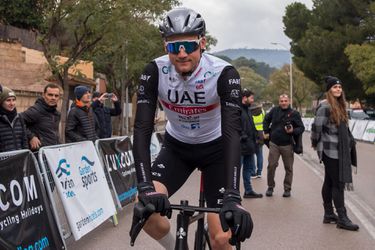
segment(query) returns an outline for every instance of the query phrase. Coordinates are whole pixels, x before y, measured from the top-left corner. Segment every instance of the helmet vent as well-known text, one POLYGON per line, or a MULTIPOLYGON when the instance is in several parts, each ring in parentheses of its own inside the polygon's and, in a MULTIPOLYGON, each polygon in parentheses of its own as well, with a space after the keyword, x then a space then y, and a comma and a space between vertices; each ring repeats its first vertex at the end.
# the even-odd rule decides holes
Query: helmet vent
POLYGON ((190 19, 190 15, 188 15, 185 21, 184 26, 184 27, 188 26, 189 21, 190 19))

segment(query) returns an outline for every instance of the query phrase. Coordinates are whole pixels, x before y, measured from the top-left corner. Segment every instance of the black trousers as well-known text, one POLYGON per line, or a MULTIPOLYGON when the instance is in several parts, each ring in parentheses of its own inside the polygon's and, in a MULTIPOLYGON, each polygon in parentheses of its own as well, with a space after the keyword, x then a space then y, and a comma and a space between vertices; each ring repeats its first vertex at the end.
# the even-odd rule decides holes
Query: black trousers
POLYGON ((339 182, 339 160, 331 158, 326 156, 323 152, 323 161, 325 168, 325 175, 322 190, 322 196, 324 204, 332 204, 332 199, 336 209, 339 208, 344 207, 344 185, 339 182))

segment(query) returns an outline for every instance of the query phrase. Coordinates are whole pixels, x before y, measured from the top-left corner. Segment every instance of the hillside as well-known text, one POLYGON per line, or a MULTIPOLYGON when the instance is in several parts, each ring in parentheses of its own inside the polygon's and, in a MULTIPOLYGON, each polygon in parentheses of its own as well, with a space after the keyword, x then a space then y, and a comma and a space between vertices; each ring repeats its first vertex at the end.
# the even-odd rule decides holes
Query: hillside
POLYGON ((237 58, 240 57, 245 57, 249 59, 253 59, 259 62, 263 62, 268 64, 272 67, 280 68, 285 64, 290 64, 289 51, 287 50, 265 49, 228 49, 226 50, 225 50, 213 53, 215 55, 223 55, 228 57, 232 59, 232 60, 237 58))

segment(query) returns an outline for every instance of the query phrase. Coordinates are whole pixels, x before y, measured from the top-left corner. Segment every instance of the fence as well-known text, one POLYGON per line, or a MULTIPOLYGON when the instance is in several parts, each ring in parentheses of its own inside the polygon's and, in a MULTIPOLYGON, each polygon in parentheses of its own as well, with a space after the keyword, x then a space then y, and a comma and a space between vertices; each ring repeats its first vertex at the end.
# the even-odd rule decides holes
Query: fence
MULTIPOLYGON (((67 239, 79 240, 83 236, 96 229, 100 224, 109 219, 116 225, 116 212, 135 200, 136 191, 136 181, 131 138, 125 136, 99 140, 94 144, 90 141, 46 147, 39 149, 38 162, 33 154, 29 150, 15 151, 0 154, 0 208, 2 212, 0 216, 0 249, 67 249, 67 239), (23 214, 29 215, 24 219, 23 214)), ((160 149, 160 141, 163 137, 163 133, 153 134, 150 149, 152 159, 158 154, 160 149)))
MULTIPOLYGON (((349 127, 355 139, 367 142, 374 143, 375 141, 375 121, 369 120, 355 120, 351 119, 353 120, 349 120, 349 127)), ((302 118, 305 128, 306 131, 311 131, 311 126, 313 122, 314 118, 302 118)))

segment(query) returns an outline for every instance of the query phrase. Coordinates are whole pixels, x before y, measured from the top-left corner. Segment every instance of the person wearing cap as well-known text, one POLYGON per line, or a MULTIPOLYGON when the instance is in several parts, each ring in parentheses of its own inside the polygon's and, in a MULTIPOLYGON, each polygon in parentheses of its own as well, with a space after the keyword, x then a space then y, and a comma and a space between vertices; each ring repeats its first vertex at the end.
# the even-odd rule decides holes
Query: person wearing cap
MULTIPOLYGON (((241 204, 241 197, 239 189, 240 168, 241 98, 240 77, 236 69, 227 62, 204 52, 207 41, 205 35, 205 22, 200 14, 190 8, 176 8, 167 13, 159 27, 164 41, 164 49, 168 54, 155 59, 147 65, 140 78, 137 95, 137 109, 135 118, 133 150, 138 186, 138 201, 145 206, 149 204, 155 206, 155 211, 146 222, 143 229, 166 249, 173 249, 175 241, 170 231, 170 223, 165 217, 170 215, 170 204, 168 199, 181 187, 197 167, 202 173, 205 199, 208 207, 220 208, 220 214, 208 213, 207 218, 212 249, 229 249, 230 228, 224 214, 230 211, 233 215, 235 233, 238 241, 243 241, 251 235, 253 224, 250 214, 241 204), (151 169, 150 151, 150 141, 154 126, 155 113, 159 99, 167 118, 166 131, 162 148, 151 169)), ((136 225, 137 217, 133 217, 133 225, 136 225)))
POLYGON ((121 106, 120 102, 115 94, 111 93, 110 94, 106 93, 101 94, 95 91, 92 98, 92 107, 96 116, 97 121, 99 126, 98 133, 98 138, 108 138, 112 136, 112 123, 111 116, 117 116, 121 114, 121 106), (114 108, 104 107, 104 101, 108 99, 111 100, 113 104, 114 108))
POLYGON ((59 86, 53 83, 50 83, 45 86, 42 96, 37 99, 34 105, 30 107, 25 111, 21 113, 21 115, 25 122, 26 126, 30 132, 28 135, 29 142, 31 150, 35 151, 43 146, 47 146, 56 145, 60 143, 59 134, 59 126, 61 115, 57 109, 57 105, 60 99, 61 95, 61 90, 59 86))
POLYGON ((69 113, 67 118, 67 122, 65 130, 66 142, 76 142, 89 140, 94 142, 98 138, 97 133, 97 124, 96 120, 95 115, 91 106, 91 96, 90 89, 85 86, 81 85, 74 88, 75 100, 69 113))
POLYGON ((293 136, 297 136, 303 133, 305 128, 300 115, 298 111, 294 110, 290 107, 290 101, 289 96, 285 94, 281 94, 279 97, 279 105, 272 108, 269 113, 265 116, 263 124, 265 138, 269 138, 269 150, 267 172, 267 182, 268 188, 266 192, 266 196, 269 197, 273 196, 275 185, 275 175, 279 160, 281 155, 285 171, 285 175, 283 184, 284 188, 284 191, 282 196, 286 198, 291 196, 293 173, 294 154, 293 145, 293 136))
POLYGON ((28 149, 28 145, 26 127, 23 121, 21 116, 17 113, 16 106, 16 96, 13 90, 0 84, 0 152, 4 152, 23 149, 28 149))
POLYGON ((348 124, 348 115, 346 111, 346 102, 341 80, 336 77, 330 76, 325 77, 326 90, 325 94, 326 98, 318 105, 312 126, 311 139, 312 147, 317 151, 319 159, 324 163, 325 175, 321 192, 323 200, 324 214, 323 219, 323 223, 336 223, 338 228, 354 231, 358 230, 359 226, 355 224, 348 218, 345 206, 344 194, 344 190, 353 190, 352 170, 352 166, 357 166, 355 146, 355 141, 350 131, 348 124), (332 201, 336 209, 338 216, 334 213, 332 201))
POLYGON ((256 147, 257 132, 255 127, 249 107, 251 102, 250 98, 254 95, 253 92, 247 89, 243 89, 242 93, 241 118, 242 127, 240 140, 241 142, 241 152, 242 172, 244 189, 245 191, 243 197, 246 198, 262 198, 263 195, 255 192, 251 184, 251 160, 254 160, 255 147, 256 147))

